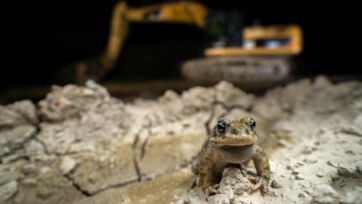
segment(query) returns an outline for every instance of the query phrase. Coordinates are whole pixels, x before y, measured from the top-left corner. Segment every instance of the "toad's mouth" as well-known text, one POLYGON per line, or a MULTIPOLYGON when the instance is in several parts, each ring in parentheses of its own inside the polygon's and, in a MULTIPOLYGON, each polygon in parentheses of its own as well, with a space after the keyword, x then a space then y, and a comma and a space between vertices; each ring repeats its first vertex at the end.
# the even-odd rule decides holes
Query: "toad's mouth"
POLYGON ((231 152, 238 151, 246 149, 248 149, 253 146, 253 144, 249 144, 247 145, 243 145, 237 146, 233 145, 235 146, 229 145, 221 145, 220 148, 221 150, 231 152))
POLYGON ((256 141, 252 139, 248 138, 233 138, 229 139, 221 138, 210 138, 210 142, 215 145, 219 146, 232 147, 237 147, 249 145, 255 144, 256 141))

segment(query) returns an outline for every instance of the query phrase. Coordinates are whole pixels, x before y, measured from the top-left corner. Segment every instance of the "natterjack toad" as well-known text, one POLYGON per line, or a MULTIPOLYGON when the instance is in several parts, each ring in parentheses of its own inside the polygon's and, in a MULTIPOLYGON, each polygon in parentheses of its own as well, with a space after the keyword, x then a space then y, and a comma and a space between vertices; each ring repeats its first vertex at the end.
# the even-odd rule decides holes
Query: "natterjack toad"
POLYGON ((219 120, 208 137, 197 157, 192 164, 192 170, 195 175, 190 188, 197 186, 201 187, 206 195, 206 200, 210 194, 220 193, 217 189, 224 169, 229 166, 247 166, 250 160, 252 159, 258 176, 256 183, 252 190, 253 191, 260 189, 263 194, 267 191, 266 186, 269 182, 270 171, 268 159, 262 149, 256 145, 257 138, 255 129, 256 123, 251 117, 247 116, 238 120, 231 121, 224 119, 219 120))

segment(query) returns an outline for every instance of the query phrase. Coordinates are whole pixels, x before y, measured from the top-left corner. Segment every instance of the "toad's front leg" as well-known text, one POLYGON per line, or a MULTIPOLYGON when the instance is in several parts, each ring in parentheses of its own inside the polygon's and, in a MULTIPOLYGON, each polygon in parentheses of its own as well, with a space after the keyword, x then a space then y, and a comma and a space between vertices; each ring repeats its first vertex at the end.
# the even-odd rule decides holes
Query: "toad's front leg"
POLYGON ((220 179, 217 178, 221 177, 215 173, 218 173, 212 170, 215 170, 210 166, 206 167, 208 168, 202 167, 199 170, 199 183, 202 189, 205 194, 205 200, 207 201, 210 195, 218 194, 221 192, 217 189, 220 187, 219 181, 220 183, 220 179))
POLYGON ((267 159, 266 155, 262 149, 262 148, 256 145, 254 147, 254 151, 251 157, 254 163, 254 165, 256 169, 257 174, 259 177, 259 178, 256 183, 252 190, 253 191, 255 191, 259 189, 261 190, 262 194, 266 194, 267 190, 267 185, 269 184, 270 176, 270 170, 268 158, 267 159))

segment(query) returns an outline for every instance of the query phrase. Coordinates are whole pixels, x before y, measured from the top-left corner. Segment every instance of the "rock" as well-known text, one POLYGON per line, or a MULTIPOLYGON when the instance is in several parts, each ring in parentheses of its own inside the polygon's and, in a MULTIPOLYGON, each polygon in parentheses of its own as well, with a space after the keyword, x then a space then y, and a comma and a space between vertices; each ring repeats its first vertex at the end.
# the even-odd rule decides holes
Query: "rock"
POLYGON ((29 142, 36 133, 37 129, 35 125, 38 123, 36 108, 33 103, 28 100, 24 100, 5 106, 0 106, 0 158, 2 163, 10 163, 26 155, 26 151, 24 150, 24 146, 29 142))
POLYGON ((32 186, 36 186, 36 185, 38 181, 36 178, 26 178, 21 182, 25 185, 32 186))
POLYGON ((37 171, 37 167, 36 165, 32 163, 27 163, 29 164, 25 164, 21 170, 22 173, 26 175, 33 174, 35 174, 37 171))
POLYGON ((328 115, 336 112, 340 112, 340 115, 351 119, 357 117, 360 111, 356 111, 356 105, 359 104, 359 101, 362 101, 362 84, 357 82, 352 81, 350 82, 342 83, 332 86, 328 86, 318 89, 314 90, 308 97, 304 104, 305 109, 311 110, 316 113, 320 115, 320 114, 324 114, 328 115), (333 100, 333 103, 329 102, 333 100), (351 103, 352 100, 355 103, 351 103))
POLYGON ((298 194, 298 197, 301 198, 307 198, 308 196, 308 194, 304 192, 302 192, 298 194))
POLYGON ((74 118, 80 114, 84 111, 107 101, 111 100, 110 96, 107 90, 99 85, 95 86, 90 85, 91 88, 85 87, 78 87, 74 85, 68 85, 62 88, 57 86, 53 86, 51 92, 47 94, 46 98, 39 102, 40 114, 43 119, 47 121, 62 121, 66 119, 74 118))
POLYGON ((36 127, 34 125, 38 123, 38 120, 35 106, 28 100, 24 100, 5 106, 0 106, 0 155, 1 161, 5 163, 13 161, 24 155, 24 151, 22 149, 24 145, 31 137, 35 135, 36 131, 36 127))
MULTIPOLYGON (((247 175, 247 173, 245 169, 241 170, 239 168, 235 168, 231 167, 232 168, 227 168, 224 170, 222 179, 220 183, 223 186, 228 186, 232 187, 233 191, 236 195, 242 195, 247 192, 251 189, 253 185, 248 179, 246 175, 247 175)), ((221 188, 220 189, 223 193, 223 188, 221 188)))
POLYGON ((98 154, 92 155, 94 154, 84 153, 73 157, 80 162, 74 170, 70 172, 69 177, 83 190, 91 194, 101 191, 109 186, 113 186, 122 185, 130 182, 134 182, 138 180, 138 176, 134 164, 133 153, 131 144, 121 144, 116 151, 111 153, 108 155, 104 155, 104 159, 100 159, 103 155, 98 154), (115 158, 113 161, 111 157, 115 158))
POLYGON ((138 164, 142 178, 149 178, 155 175, 161 175, 165 172, 175 170, 175 169, 185 165, 189 161, 198 153, 205 139, 205 133, 202 131, 197 134, 189 134, 166 136, 151 137, 144 148, 145 154, 141 151, 137 151, 138 164), (163 153, 168 152, 168 155, 163 153), (140 155, 144 154, 143 157, 140 155))
POLYGON ((273 188, 277 188, 275 189, 280 188, 283 187, 274 180, 271 182, 271 187, 273 188))
POLYGON ((360 177, 362 177, 362 167, 360 166, 356 166, 356 174, 360 177))
POLYGON ((252 112, 253 112, 257 114, 263 118, 273 120, 280 118, 284 118, 288 115, 282 108, 280 100, 282 92, 282 88, 277 88, 267 92, 266 95, 257 99, 252 108, 252 112))
POLYGON ((337 167, 337 165, 331 161, 329 160, 325 163, 328 163, 326 164, 332 167, 337 167))
POLYGON ((161 106, 163 106, 164 109, 168 116, 170 116, 166 119, 170 121, 175 121, 178 119, 177 116, 182 114, 183 110, 184 107, 182 98, 175 92, 171 90, 167 90, 164 94, 164 95, 159 98, 158 101, 159 101, 161 106))
POLYGON ((32 160, 36 159, 39 160, 45 160, 47 157, 45 150, 41 143, 35 140, 32 140, 28 142, 24 145, 25 153, 25 155, 31 159, 32 160))
POLYGON ((321 75, 317 76, 314 80, 314 84, 312 85, 316 88, 321 88, 329 86, 333 85, 332 84, 332 83, 327 77, 323 75, 321 75))
POLYGON ((15 127, 21 125, 34 125, 38 123, 37 111, 35 105, 29 100, 22 100, 6 106, 1 106, 0 104, 0 128, 6 127, 8 128, 15 127))
POLYGON ((220 102, 227 106, 227 107, 238 106, 244 109, 249 109, 254 102, 255 100, 255 96, 251 94, 248 94, 240 89, 225 81, 222 81, 215 85, 216 95, 216 101, 220 102))
POLYGON ((34 126, 28 125, 19 125, 17 126, 9 129, 5 129, 1 131, 0 132, 0 157, 10 153, 17 149, 21 148, 26 141, 36 133, 36 129, 34 126))
POLYGON ((17 181, 13 180, 5 184, 0 185, 0 201, 3 202, 11 198, 16 193, 18 189, 18 185, 17 181))
POLYGON ((282 109, 288 111, 296 109, 301 107, 304 102, 307 98, 308 94, 313 90, 312 84, 310 79, 304 79, 290 84, 289 83, 281 93, 281 104, 282 109))
POLYGON ((341 200, 343 204, 344 203, 361 203, 362 199, 362 187, 358 186, 356 186, 353 190, 346 192, 346 193, 345 197, 341 200))
POLYGON ((302 162, 305 162, 307 164, 313 164, 317 163, 317 160, 306 158, 302 160, 304 161, 302 162))
POLYGON ((53 190, 50 188, 46 186, 41 185, 37 187, 36 190, 36 194, 39 198, 43 199, 47 199, 48 198, 53 194, 53 190))
MULTIPOLYGON (((170 203, 175 200, 175 196, 182 196, 185 192, 189 186, 189 182, 192 177, 192 173, 189 168, 161 176, 159 178, 148 181, 141 183, 133 183, 124 187, 111 188, 92 196, 77 200, 74 200, 73 204, 83 204, 92 203, 96 204, 113 203, 123 203, 127 204, 136 203, 154 204, 159 203, 170 203)), ((191 202, 192 204, 195 199, 196 202, 200 200, 194 198, 191 202)))
POLYGON ((7 107, 8 106, 1 106, 0 104, 0 128, 10 128, 15 127, 21 125, 27 124, 27 122, 25 118, 23 117, 21 113, 17 112, 17 111, 7 107))
POLYGON ((323 173, 319 172, 316 174, 316 176, 321 177, 325 176, 324 175, 323 173))
POLYGON ((285 118, 291 111, 299 108, 303 106, 308 99, 310 94, 317 89, 319 89, 331 86, 330 81, 326 77, 322 76, 318 76, 312 84, 311 79, 305 79, 289 84, 284 88, 278 88, 268 91, 264 97, 257 99, 252 109, 256 113, 261 116, 268 119, 285 118))
POLYGON ((34 104, 29 100, 22 100, 9 105, 8 107, 16 111, 22 115, 22 116, 29 124, 36 125, 39 121, 38 122, 37 110, 34 104))
POLYGON ((13 180, 17 180, 19 178, 20 174, 16 172, 10 171, 6 171, 0 170, 0 185, 2 185, 9 182, 13 180))
POLYGON ((312 198, 313 196, 312 202, 321 203, 338 203, 338 200, 339 198, 336 191, 329 185, 325 184, 320 184, 315 187, 312 193, 312 198))
POLYGON ((212 110, 211 109, 212 106, 215 101, 215 90, 211 88, 195 87, 185 92, 183 92, 182 97, 183 105, 183 109, 182 111, 184 115, 191 115, 195 113, 195 112, 212 110))
POLYGON ((70 172, 74 169, 77 164, 77 161, 76 161, 72 158, 70 156, 67 156, 63 157, 61 162, 60 169, 61 173, 64 175, 68 174, 70 172))
POLYGON ((11 154, 3 156, 1 159, 1 162, 5 164, 7 164, 17 160, 23 156, 24 154, 22 149, 19 150, 11 153, 11 154))
POLYGON ((352 173, 349 169, 339 166, 337 168, 337 174, 341 176, 347 177, 351 177, 354 176, 353 171, 352 173))
POLYGON ((257 122, 258 143, 265 148, 270 161, 272 183, 269 189, 271 193, 263 197, 258 192, 248 193, 254 185, 247 179, 249 175, 238 168, 225 168, 221 182, 220 195, 212 196, 209 201, 217 203, 292 203, 327 202, 359 203, 360 199, 359 192, 361 169, 351 170, 359 160, 362 130, 360 126, 362 119, 362 87, 360 82, 340 83, 334 86, 326 78, 318 77, 313 82, 308 79, 277 88, 258 98, 241 90, 226 82, 221 82, 212 88, 195 87, 178 94, 173 91, 168 91, 157 100, 137 99, 133 102, 124 102, 110 96, 107 90, 90 80, 85 88, 72 85, 56 87, 39 103, 42 120, 39 134, 34 124, 38 124, 36 107, 27 101, 0 107, 0 150, 2 162, 9 166, 7 174, 0 171, 0 183, 5 184, 19 179, 21 186, 16 194, 17 202, 32 203, 69 203, 70 199, 83 198, 82 191, 92 195, 80 201, 84 203, 167 203, 172 202, 204 203, 203 193, 198 188, 184 194, 192 178, 192 174, 189 168, 177 171, 184 166, 197 154, 206 136, 205 125, 212 127, 221 115, 235 120, 250 114, 257 122), (33 131, 19 131, 20 127, 33 127, 33 131), (348 166, 338 168, 337 162, 342 162, 348 166), (278 146, 276 141, 282 141, 283 146, 278 146), (8 172, 19 172, 14 176, 8 172), (62 198, 69 199, 57 201, 62 198), (327 185, 332 180, 331 186, 327 185))

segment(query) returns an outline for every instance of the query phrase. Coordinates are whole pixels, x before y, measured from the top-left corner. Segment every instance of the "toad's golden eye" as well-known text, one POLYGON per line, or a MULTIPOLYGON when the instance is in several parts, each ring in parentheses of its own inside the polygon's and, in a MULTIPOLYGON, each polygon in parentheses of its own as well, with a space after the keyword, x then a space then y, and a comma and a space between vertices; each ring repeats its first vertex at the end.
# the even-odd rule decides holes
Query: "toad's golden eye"
POLYGON ((225 120, 219 120, 217 124, 217 129, 218 133, 222 133, 221 134, 225 132, 226 130, 227 124, 225 120))
POLYGON ((256 126, 256 123, 253 118, 250 118, 249 125, 252 131, 254 131, 256 126))

